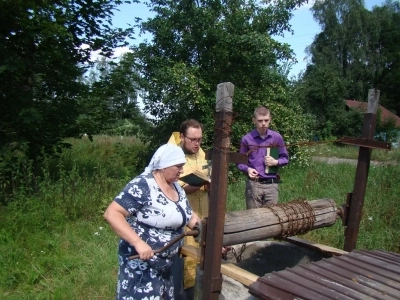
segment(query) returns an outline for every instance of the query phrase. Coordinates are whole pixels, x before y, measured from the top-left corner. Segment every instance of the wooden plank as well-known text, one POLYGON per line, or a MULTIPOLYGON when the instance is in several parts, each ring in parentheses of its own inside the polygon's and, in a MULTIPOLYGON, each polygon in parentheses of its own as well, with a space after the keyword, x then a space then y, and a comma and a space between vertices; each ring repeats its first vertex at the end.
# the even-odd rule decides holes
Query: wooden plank
POLYGON ((224 261, 222 261, 221 269, 221 273, 243 284, 247 287, 253 283, 256 282, 259 277, 258 276, 239 267, 231 263, 228 263, 224 261))
MULTIPOLYGON (((231 263, 223 261, 221 263, 221 273, 247 286, 257 281, 258 276, 239 267, 231 263)), ((199 261, 200 259, 200 249, 193 246, 184 246, 179 249, 181 254, 196 260, 199 261)))
POLYGON ((197 248, 193 246, 188 245, 186 246, 182 246, 180 249, 180 254, 184 255, 185 256, 189 257, 195 260, 200 261, 200 259, 201 253, 200 248, 197 248))
POLYGON ((289 237, 284 239, 284 240, 289 242, 300 246, 304 246, 312 249, 322 251, 320 252, 326 253, 337 256, 345 254, 348 254, 349 252, 336 248, 321 244, 305 240, 295 237, 289 237))

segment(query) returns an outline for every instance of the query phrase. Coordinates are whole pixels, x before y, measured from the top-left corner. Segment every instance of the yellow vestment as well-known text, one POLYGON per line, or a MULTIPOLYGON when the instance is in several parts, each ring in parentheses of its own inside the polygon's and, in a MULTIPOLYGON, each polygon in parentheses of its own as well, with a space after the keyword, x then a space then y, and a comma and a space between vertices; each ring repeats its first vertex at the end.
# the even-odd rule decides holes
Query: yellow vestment
MULTIPOLYGON (((209 204, 208 192, 202 186, 199 190, 187 196, 190 204, 195 213, 202 219, 208 216, 209 204)), ((205 175, 209 175, 207 162, 204 151, 200 148, 196 154, 185 154, 187 162, 184 166, 182 176, 189 174, 196 170, 203 172, 205 175)), ((195 283, 196 267, 196 261, 188 257, 184 257, 184 289, 193 287, 195 283)), ((180 132, 174 132, 171 136, 168 142, 177 145, 181 145, 180 132)), ((194 241, 193 237, 187 236, 184 240, 184 245, 191 245, 199 248, 199 244, 194 241)), ((185 182, 179 181, 179 185, 183 186, 185 182)))

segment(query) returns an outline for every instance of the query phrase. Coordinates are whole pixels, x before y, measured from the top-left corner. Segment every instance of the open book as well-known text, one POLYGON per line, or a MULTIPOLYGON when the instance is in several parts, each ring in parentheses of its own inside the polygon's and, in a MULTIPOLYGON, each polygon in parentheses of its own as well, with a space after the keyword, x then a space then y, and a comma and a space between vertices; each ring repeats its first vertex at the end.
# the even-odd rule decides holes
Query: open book
POLYGON ((201 172, 196 170, 196 171, 193 172, 189 174, 183 176, 178 179, 188 184, 194 186, 202 186, 210 182, 210 180, 207 175, 206 175, 201 172))
MULTIPOLYGON (((268 148, 270 147, 266 148, 266 156, 272 156, 274 159, 278 159, 279 157, 279 148, 268 148)), ((265 168, 265 173, 277 173, 278 171, 278 166, 270 166, 270 167, 266 165, 265 168)))

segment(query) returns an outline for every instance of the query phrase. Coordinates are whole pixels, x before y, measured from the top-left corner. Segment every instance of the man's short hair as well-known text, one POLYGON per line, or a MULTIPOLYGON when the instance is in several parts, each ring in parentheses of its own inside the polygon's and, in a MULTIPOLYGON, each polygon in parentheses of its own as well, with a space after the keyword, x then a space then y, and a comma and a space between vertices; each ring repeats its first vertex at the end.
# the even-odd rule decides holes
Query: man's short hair
POLYGON ((201 123, 196 120, 192 119, 188 119, 181 123, 180 129, 180 133, 185 134, 187 133, 187 129, 192 127, 194 128, 198 128, 202 130, 203 130, 203 127, 201 123))
POLYGON ((257 115, 261 115, 263 116, 270 115, 270 111, 268 107, 263 105, 259 106, 254 110, 254 117, 256 118, 257 115))

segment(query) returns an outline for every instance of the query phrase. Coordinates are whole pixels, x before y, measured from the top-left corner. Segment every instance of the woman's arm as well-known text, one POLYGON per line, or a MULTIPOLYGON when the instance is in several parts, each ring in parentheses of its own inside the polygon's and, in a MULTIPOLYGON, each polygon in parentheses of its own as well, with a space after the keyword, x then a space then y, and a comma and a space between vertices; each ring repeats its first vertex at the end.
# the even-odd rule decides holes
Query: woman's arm
POLYGON ((199 223, 201 223, 201 219, 199 218, 195 212, 194 213, 193 211, 192 216, 190 220, 187 225, 190 229, 193 229, 194 225, 198 222, 199 223))
POLYGON ((147 260, 153 257, 154 253, 150 246, 146 244, 130 226, 126 220, 126 217, 130 214, 121 206, 117 202, 113 201, 108 207, 104 213, 104 217, 108 222, 111 226, 115 233, 134 247, 137 252, 142 260, 147 260))

